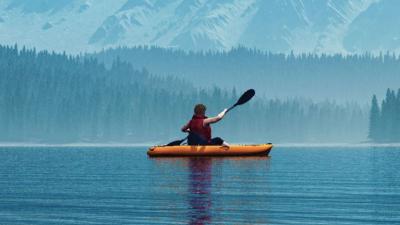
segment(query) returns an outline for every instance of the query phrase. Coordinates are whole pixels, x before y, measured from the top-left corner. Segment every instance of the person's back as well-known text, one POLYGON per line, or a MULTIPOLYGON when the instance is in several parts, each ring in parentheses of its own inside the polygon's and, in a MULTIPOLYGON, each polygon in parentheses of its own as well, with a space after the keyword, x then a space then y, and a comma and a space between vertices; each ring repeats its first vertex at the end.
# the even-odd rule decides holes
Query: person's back
POLYGON ((209 118, 205 116, 206 106, 202 104, 197 104, 194 109, 194 114, 191 120, 187 124, 183 126, 181 130, 184 132, 189 132, 188 139, 188 145, 221 145, 225 143, 220 137, 212 138, 212 130, 210 124, 215 123, 221 120, 224 116, 227 110, 225 109, 219 114, 215 117, 209 118))
POLYGON ((207 117, 199 115, 194 115, 190 121, 189 122, 189 128, 190 132, 195 134, 201 137, 202 139, 207 141, 208 142, 212 141, 211 140, 211 127, 210 125, 204 126, 204 120, 208 118, 207 117))

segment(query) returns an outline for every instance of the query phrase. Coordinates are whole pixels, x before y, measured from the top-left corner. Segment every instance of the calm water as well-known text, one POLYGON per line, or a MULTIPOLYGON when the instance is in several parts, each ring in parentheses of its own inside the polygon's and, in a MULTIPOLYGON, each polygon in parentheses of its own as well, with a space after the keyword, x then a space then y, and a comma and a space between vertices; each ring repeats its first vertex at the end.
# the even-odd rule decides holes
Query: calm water
POLYGON ((36 148, 0 148, 0 224, 180 224, 358 224, 400 224, 400 148, 274 148, 271 153, 272 158, 185 158, 151 159, 147 157, 145 148, 36 148))

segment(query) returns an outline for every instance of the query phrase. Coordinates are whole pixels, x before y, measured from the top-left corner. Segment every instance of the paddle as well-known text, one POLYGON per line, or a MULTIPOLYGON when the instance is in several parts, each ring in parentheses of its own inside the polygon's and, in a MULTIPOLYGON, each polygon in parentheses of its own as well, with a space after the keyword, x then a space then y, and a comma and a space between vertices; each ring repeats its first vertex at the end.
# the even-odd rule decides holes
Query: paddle
MULTIPOLYGON (((255 94, 255 90, 253 89, 249 89, 241 95, 241 96, 236 103, 227 110, 226 113, 228 112, 237 106, 242 105, 250 100, 255 94)), ((183 142, 188 138, 188 136, 183 139, 174 141, 167 144, 166 146, 175 146, 179 145, 183 142)))
POLYGON ((234 105, 227 109, 226 113, 228 112, 234 108, 239 105, 241 105, 249 101, 255 94, 255 90, 254 89, 250 89, 248 90, 244 93, 242 95, 234 105))
POLYGON ((184 139, 174 141, 167 144, 166 146, 177 146, 181 145, 181 143, 185 141, 188 137, 187 135, 184 139))

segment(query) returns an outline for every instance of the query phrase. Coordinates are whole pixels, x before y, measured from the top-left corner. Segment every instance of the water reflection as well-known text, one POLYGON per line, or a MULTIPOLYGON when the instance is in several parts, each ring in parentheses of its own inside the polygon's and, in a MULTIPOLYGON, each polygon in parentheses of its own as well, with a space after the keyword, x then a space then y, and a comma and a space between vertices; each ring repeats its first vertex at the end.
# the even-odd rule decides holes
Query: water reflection
MULTIPOLYGON (((221 216, 229 207, 240 208, 244 205, 255 208, 258 208, 258 201, 250 201, 249 203, 247 198, 226 197, 222 203, 220 193, 229 189, 229 193, 235 192, 245 194, 249 192, 249 184, 257 182, 260 184, 265 184, 265 175, 270 166, 269 157, 263 156, 258 156, 248 157, 200 157, 196 158, 188 157, 169 157, 153 158, 160 168, 164 168, 173 166, 175 171, 180 171, 184 173, 175 172, 174 176, 184 175, 184 181, 187 177, 187 197, 185 202, 187 211, 187 224, 198 225, 214 223, 221 221, 221 216), (228 168, 224 173, 224 168, 228 168)), ((259 223, 264 224, 266 223, 264 215, 260 215, 256 218, 242 210, 236 212, 238 217, 244 218, 247 221, 255 220, 259 223)), ((178 180, 182 181, 182 177, 178 180)), ((258 193, 258 200, 260 196, 258 193)))
POLYGON ((190 224, 194 225, 198 225, 207 224, 211 222, 211 210, 212 202, 211 195, 212 173, 212 158, 190 158, 189 161, 189 200, 190 211, 189 215, 190 219, 190 224))

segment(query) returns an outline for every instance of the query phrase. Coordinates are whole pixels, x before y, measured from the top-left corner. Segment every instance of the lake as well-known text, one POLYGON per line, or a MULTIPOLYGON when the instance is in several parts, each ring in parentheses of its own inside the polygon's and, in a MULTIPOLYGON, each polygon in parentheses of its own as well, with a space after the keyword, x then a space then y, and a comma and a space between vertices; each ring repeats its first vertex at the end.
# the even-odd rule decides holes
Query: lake
POLYGON ((400 148, 392 147, 274 147, 269 157, 224 158, 147 158, 145 147, 0 147, 0 224, 197 224, 391 224, 400 223, 400 148))

